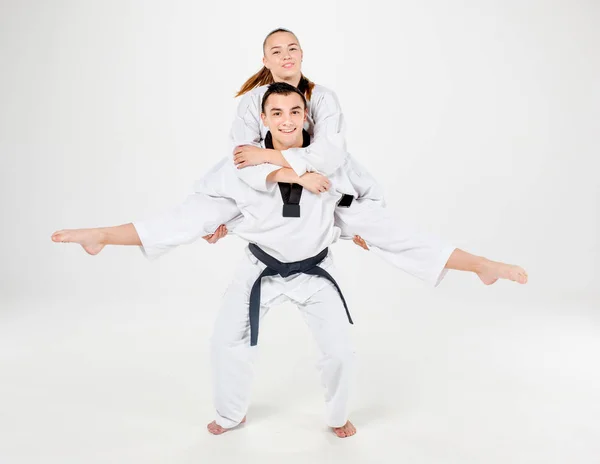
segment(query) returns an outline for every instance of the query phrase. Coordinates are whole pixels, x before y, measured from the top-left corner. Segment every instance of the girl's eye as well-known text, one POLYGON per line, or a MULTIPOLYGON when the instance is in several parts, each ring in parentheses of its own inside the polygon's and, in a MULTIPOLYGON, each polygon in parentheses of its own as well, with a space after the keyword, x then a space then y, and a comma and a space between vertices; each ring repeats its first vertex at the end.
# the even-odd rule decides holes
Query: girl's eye
POLYGON ((276 112, 272 114, 277 117, 278 116, 280 116, 280 113, 279 112, 276 112))
POLYGON ((293 111, 292 114, 299 114, 299 111, 295 110, 297 111, 293 111))

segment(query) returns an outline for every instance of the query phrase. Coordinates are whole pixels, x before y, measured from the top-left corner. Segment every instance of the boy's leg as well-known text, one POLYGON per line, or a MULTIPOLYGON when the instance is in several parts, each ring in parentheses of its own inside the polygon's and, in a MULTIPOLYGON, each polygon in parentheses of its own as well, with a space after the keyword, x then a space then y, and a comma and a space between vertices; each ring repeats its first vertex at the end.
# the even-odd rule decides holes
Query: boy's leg
MULTIPOLYGON (((251 389, 254 375, 254 362, 257 355, 258 346, 250 346, 249 301, 249 291, 248 282, 252 281, 253 275, 248 279, 246 273, 256 274, 254 265, 245 264, 243 268, 238 271, 234 280, 225 293, 220 310, 217 317, 210 343, 213 389, 213 399, 216 412, 216 419, 208 425, 209 431, 214 434, 219 434, 244 422, 250 400, 251 389)), ((261 305, 260 318, 261 322, 269 309, 269 305, 261 305)))
POLYGON ((326 423, 341 437, 353 435, 355 430, 352 424, 348 421, 350 393, 355 379, 355 355, 350 338, 350 326, 345 309, 339 294, 333 285, 329 283, 319 291, 298 306, 318 345, 321 354, 317 366, 325 392, 326 414, 326 423))

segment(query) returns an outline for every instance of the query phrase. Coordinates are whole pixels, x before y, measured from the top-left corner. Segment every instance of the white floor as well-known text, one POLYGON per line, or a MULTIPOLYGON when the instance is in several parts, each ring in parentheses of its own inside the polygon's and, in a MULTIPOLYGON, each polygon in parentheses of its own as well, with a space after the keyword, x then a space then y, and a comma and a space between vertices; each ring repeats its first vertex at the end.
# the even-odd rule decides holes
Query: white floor
MULTIPOLYGON (((261 331, 261 354, 252 404, 246 426, 218 437, 207 434, 205 426, 212 418, 207 345, 215 311, 201 310, 195 298, 110 301, 100 291, 95 303, 76 301, 36 302, 33 298, 1 303, 0 320, 0 464, 185 463, 215 462, 312 463, 497 463, 591 464, 600 462, 600 309, 593 299, 519 302, 512 295, 501 301, 493 294, 477 294, 469 301, 443 291, 414 291, 379 304, 354 298, 354 334, 360 371, 352 416, 359 433, 352 438, 338 439, 324 427, 321 390, 314 366, 315 348, 295 307, 284 305, 271 312, 261 331)), ((210 297, 207 306, 219 303, 210 297)))

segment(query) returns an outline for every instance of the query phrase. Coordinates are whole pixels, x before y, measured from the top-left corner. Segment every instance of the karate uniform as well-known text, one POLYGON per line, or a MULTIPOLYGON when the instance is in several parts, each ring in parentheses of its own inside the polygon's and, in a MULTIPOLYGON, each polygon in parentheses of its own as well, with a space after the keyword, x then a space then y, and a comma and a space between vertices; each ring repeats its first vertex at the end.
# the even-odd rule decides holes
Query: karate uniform
MULTIPOLYGON (((334 211, 343 194, 356 195, 344 165, 329 176, 331 188, 318 196, 304 189, 300 201, 300 217, 284 217, 282 213, 283 201, 276 183, 272 183, 267 191, 256 191, 237 178, 236 169, 230 159, 224 159, 195 185, 196 193, 172 211, 153 219, 133 223, 142 243, 144 253, 149 257, 155 257, 178 245, 194 240, 220 223, 241 215, 234 232, 241 238, 256 245, 273 257, 285 263, 303 260, 314 256, 339 239, 340 229, 334 225, 334 211)), ((272 305, 288 301, 294 302, 301 311, 319 346, 321 356, 317 364, 325 391, 326 421, 330 427, 344 426, 348 418, 348 400, 354 368, 354 354, 348 333, 349 323, 343 301, 334 285, 326 278, 305 274, 295 274, 287 277, 273 276, 263 278, 262 285, 260 315, 261 320, 272 305)), ((246 255, 240 264, 224 297, 211 340, 211 357, 213 369, 214 401, 217 414, 216 423, 229 429, 239 423, 247 412, 253 373, 253 363, 257 347, 250 344, 249 299, 251 288, 265 267, 247 248, 246 255)), ((334 276, 335 270, 330 252, 318 266, 334 276)))
MULTIPOLYGON (((301 218, 284 218, 281 213, 282 201, 275 184, 266 182, 267 175, 280 167, 267 164, 237 170, 229 155, 196 184, 195 192, 180 206, 162 216, 134 224, 142 241, 144 253, 151 259, 174 247, 213 232, 221 224, 227 224, 231 232, 255 244, 282 262, 297 261, 314 255, 341 237, 350 238, 356 234, 363 236, 372 251, 393 265, 435 286, 445 276, 444 266, 454 248, 436 239, 413 232, 395 216, 385 209, 381 190, 370 174, 345 151, 343 119, 335 93, 316 85, 309 105, 308 130, 312 131, 313 142, 309 147, 286 150, 282 152, 297 174, 301 175, 308 171, 319 171, 331 180, 331 189, 319 197, 305 190, 301 196, 301 218), (335 207, 342 194, 354 195, 354 200, 349 208, 335 207)), ((348 335, 348 322, 341 298, 332 284, 324 278, 303 274, 286 277, 268 277, 263 281, 260 314, 261 319, 273 304, 288 301, 296 302, 317 341, 322 355, 318 365, 325 390, 327 424, 332 427, 345 425, 348 415, 347 406, 353 368, 353 353, 348 335)), ((252 376, 252 363, 257 348, 249 345, 250 337, 248 311, 250 289, 265 266, 248 251, 225 295, 211 342, 211 351, 217 423, 226 428, 237 425, 247 413, 252 376)), ((260 119, 260 103, 267 86, 252 90, 242 98, 232 130, 232 145, 253 144, 259 146, 267 132, 260 119)), ((319 266, 335 275, 330 253, 319 266)))

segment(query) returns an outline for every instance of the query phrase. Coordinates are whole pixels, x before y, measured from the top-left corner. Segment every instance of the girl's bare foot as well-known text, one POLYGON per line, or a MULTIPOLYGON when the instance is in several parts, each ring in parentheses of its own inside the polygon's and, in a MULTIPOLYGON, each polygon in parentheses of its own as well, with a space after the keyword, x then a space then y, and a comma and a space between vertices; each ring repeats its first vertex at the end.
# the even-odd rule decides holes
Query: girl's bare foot
POLYGON ((528 279, 527 272, 522 268, 518 266, 492 261, 486 259, 481 266, 477 274, 484 284, 489 285, 493 284, 499 279, 506 279, 523 284, 527 283, 528 279))
POLYGON ((93 255, 98 254, 105 246, 102 242, 102 233, 97 229, 74 229, 68 230, 61 230, 53 233, 51 237, 52 241, 59 243, 77 243, 81 245, 88 254, 93 255))
POLYGON ((219 435, 224 433, 237 427, 242 424, 246 422, 246 417, 244 417, 241 422, 237 425, 231 428, 224 428, 217 424, 216 425, 216 421, 213 421, 207 425, 207 428, 210 433, 214 435, 219 435))
POLYGON ((341 427, 332 427, 333 432, 339 437, 342 438, 348 437, 353 435, 356 434, 356 429, 350 421, 347 421, 345 425, 341 427))

